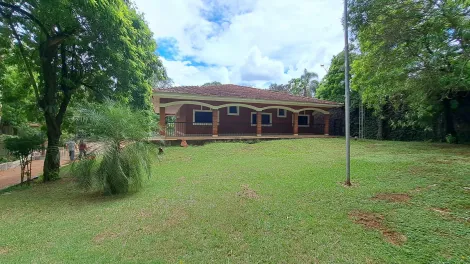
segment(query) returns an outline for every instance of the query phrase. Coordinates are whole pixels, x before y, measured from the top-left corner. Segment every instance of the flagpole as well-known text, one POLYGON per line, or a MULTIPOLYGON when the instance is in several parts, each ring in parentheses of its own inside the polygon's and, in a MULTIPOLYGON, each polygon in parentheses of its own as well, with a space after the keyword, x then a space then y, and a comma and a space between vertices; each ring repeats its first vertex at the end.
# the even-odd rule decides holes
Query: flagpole
POLYGON ((350 103, 349 70, 349 47, 348 24, 348 1, 344 0, 344 33, 345 45, 344 49, 345 61, 345 120, 346 152, 346 180, 345 185, 349 186, 351 185, 350 178, 350 103))

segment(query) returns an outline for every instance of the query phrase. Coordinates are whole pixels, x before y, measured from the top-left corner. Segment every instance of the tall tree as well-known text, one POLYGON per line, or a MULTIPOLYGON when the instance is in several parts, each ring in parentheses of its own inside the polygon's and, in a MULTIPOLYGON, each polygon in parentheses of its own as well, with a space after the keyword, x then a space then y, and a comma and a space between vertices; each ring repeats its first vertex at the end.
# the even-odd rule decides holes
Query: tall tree
POLYGON ((157 75, 163 75, 163 68, 155 53, 156 45, 151 32, 140 14, 137 13, 129 1, 121 0, 98 1, 92 0, 29 0, 20 2, 9 0, 0 0, 0 42, 4 43, 7 38, 14 42, 14 47, 21 56, 21 61, 16 62, 25 66, 38 105, 42 110, 47 128, 48 147, 44 167, 44 180, 48 181, 58 177, 60 160, 58 147, 65 115, 72 98, 88 93, 91 99, 110 97, 129 103, 135 108, 150 109, 151 77, 157 75), (34 77, 36 72, 39 76, 39 81, 34 77))
POLYGON ((304 69, 304 72, 300 78, 300 85, 302 90, 302 94, 303 96, 314 97, 317 89, 319 85, 318 76, 315 72, 308 72, 307 69, 304 69))
POLYGON ((397 108, 406 105, 409 111, 404 115, 406 124, 421 123, 431 124, 440 113, 444 114, 447 134, 455 135, 453 111, 460 98, 467 96, 470 89, 470 21, 470 7, 468 1, 446 0, 418 0, 414 1, 404 0, 389 1, 385 0, 352 0, 350 4, 350 15, 353 34, 359 44, 361 54, 353 64, 353 87, 362 91, 362 98, 365 102, 379 110, 388 103, 397 108))

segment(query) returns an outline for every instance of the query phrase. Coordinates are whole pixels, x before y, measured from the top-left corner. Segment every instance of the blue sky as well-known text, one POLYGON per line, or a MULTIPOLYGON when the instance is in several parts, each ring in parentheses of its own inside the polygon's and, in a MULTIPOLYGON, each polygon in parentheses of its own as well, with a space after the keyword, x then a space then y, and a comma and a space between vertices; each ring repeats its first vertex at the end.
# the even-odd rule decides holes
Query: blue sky
POLYGON ((304 68, 318 73, 321 78, 326 72, 320 65, 324 64, 328 65, 332 57, 341 51, 343 44, 341 18, 343 5, 341 0, 180 0, 135 0, 137 7, 145 16, 159 46, 157 51, 169 75, 177 85, 200 85, 206 82, 215 81, 259 87, 266 87, 271 83, 285 83, 292 78, 300 76, 304 68))

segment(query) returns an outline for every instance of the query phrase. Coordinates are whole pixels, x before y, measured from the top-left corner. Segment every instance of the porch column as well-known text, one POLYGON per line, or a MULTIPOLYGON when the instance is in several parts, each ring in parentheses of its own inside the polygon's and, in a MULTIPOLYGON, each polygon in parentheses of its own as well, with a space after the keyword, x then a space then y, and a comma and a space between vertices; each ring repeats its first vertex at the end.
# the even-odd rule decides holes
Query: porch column
POLYGON ((256 128, 257 136, 261 136, 262 134, 262 116, 260 111, 258 111, 256 117, 257 125, 256 123, 256 128))
POLYGON ((219 111, 215 109, 213 109, 212 112, 212 136, 214 137, 218 137, 218 119, 219 111))
POLYGON ((159 123, 160 129, 160 134, 161 136, 165 136, 166 134, 166 118, 165 107, 160 107, 159 114, 160 112, 160 119, 159 123))
POLYGON ((330 118, 330 114, 328 113, 329 114, 325 114, 324 117, 324 135, 328 136, 329 134, 329 128, 330 118))
POLYGON ((298 113, 294 113, 293 116, 293 132, 294 136, 298 136, 298 115, 299 115, 298 113))

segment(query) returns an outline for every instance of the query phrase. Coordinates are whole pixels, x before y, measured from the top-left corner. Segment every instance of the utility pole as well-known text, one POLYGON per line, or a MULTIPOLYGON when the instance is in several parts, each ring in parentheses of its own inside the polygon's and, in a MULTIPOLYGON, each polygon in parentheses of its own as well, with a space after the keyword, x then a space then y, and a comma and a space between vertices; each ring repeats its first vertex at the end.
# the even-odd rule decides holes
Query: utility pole
POLYGON ((350 98, 349 75, 349 47, 348 24, 348 1, 344 0, 344 33, 345 45, 344 49, 345 59, 345 120, 346 152, 346 181, 344 185, 351 186, 350 175, 350 98))

